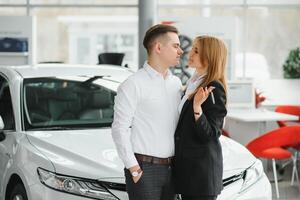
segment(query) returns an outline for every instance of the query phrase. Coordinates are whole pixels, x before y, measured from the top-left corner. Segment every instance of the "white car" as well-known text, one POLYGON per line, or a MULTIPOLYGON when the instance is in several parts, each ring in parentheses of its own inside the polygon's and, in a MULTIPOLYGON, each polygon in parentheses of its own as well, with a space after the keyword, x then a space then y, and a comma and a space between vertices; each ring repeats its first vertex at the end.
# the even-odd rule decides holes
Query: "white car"
MULTIPOLYGON (((0 200, 85 200, 89 199, 122 200, 128 199, 125 186, 123 165, 117 154, 111 135, 111 125, 113 117, 113 103, 118 85, 129 76, 132 72, 124 68, 105 65, 90 66, 58 65, 41 65, 37 66, 0 67, 0 196, 0 200)), ((271 200, 271 186, 263 170, 261 161, 257 159, 244 147, 230 139, 222 136, 221 141, 224 159, 224 176, 223 181, 224 189, 218 199, 228 200, 239 199, 271 200)))

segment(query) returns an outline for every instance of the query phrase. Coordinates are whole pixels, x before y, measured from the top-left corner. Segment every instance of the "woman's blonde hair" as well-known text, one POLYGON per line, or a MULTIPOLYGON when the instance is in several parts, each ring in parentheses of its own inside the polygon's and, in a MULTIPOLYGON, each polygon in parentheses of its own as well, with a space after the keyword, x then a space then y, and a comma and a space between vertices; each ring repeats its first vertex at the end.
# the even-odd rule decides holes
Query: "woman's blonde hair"
POLYGON ((225 75, 225 68, 227 60, 227 48, 224 42, 220 39, 215 37, 209 36, 197 36, 194 41, 197 48, 200 61, 202 65, 207 66, 207 72, 202 83, 200 84, 193 94, 192 93, 190 97, 191 99, 200 87, 205 87, 212 81, 219 81, 223 86, 225 90, 226 91, 227 91, 225 75))

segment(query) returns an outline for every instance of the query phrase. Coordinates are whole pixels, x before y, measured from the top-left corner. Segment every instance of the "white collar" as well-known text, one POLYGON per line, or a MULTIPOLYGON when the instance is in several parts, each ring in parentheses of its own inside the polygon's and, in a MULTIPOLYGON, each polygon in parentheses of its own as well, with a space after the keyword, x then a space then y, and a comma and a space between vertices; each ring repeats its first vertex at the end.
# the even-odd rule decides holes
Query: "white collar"
POLYGON ((195 71, 191 78, 190 79, 190 80, 192 83, 197 82, 203 79, 206 75, 207 74, 200 75, 195 71))
MULTIPOLYGON (((164 76, 163 75, 157 71, 152 67, 149 65, 147 60, 146 60, 143 66, 143 67, 148 74, 149 74, 151 78, 160 77, 164 76)), ((171 75, 173 74, 171 72, 168 68, 166 78, 170 76, 171 75)))

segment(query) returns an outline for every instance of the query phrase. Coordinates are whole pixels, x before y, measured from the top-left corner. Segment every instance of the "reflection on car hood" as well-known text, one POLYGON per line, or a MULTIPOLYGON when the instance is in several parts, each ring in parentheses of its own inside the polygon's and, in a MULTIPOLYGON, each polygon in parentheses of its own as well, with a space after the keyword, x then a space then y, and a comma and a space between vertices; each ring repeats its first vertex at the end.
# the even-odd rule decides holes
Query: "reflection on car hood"
POLYGON ((53 164, 57 173, 79 177, 95 179, 114 177, 112 178, 123 177, 123 165, 117 154, 111 135, 111 128, 106 129, 86 130, 42 131, 36 131, 28 132, 28 137, 32 144, 38 148, 53 164))
POLYGON ((221 145, 222 147, 224 171, 223 175, 223 179, 226 178, 230 177, 243 171, 254 163, 256 159, 245 147, 233 140, 224 136, 221 136, 220 139, 221 145))
MULTIPOLYGON (((57 173, 79 177, 104 180, 116 182, 124 182, 123 175, 124 177, 123 169, 124 167, 118 155, 113 142, 110 128, 105 129, 83 130, 43 131, 33 131, 27 132, 28 138, 34 146, 36 146, 53 164, 57 173)), ((222 145, 224 161, 224 173, 223 177, 226 178, 238 173, 249 167, 256 160, 245 147, 230 139, 222 136, 220 139, 222 145)))

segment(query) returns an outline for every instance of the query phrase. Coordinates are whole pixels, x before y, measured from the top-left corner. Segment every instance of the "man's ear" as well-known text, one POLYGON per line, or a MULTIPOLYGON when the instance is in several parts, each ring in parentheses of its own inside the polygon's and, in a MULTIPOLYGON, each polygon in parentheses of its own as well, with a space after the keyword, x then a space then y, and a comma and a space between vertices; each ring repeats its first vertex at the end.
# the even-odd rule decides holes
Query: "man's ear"
POLYGON ((157 41, 156 41, 154 45, 154 48, 153 48, 155 52, 159 54, 161 51, 161 43, 157 41))

